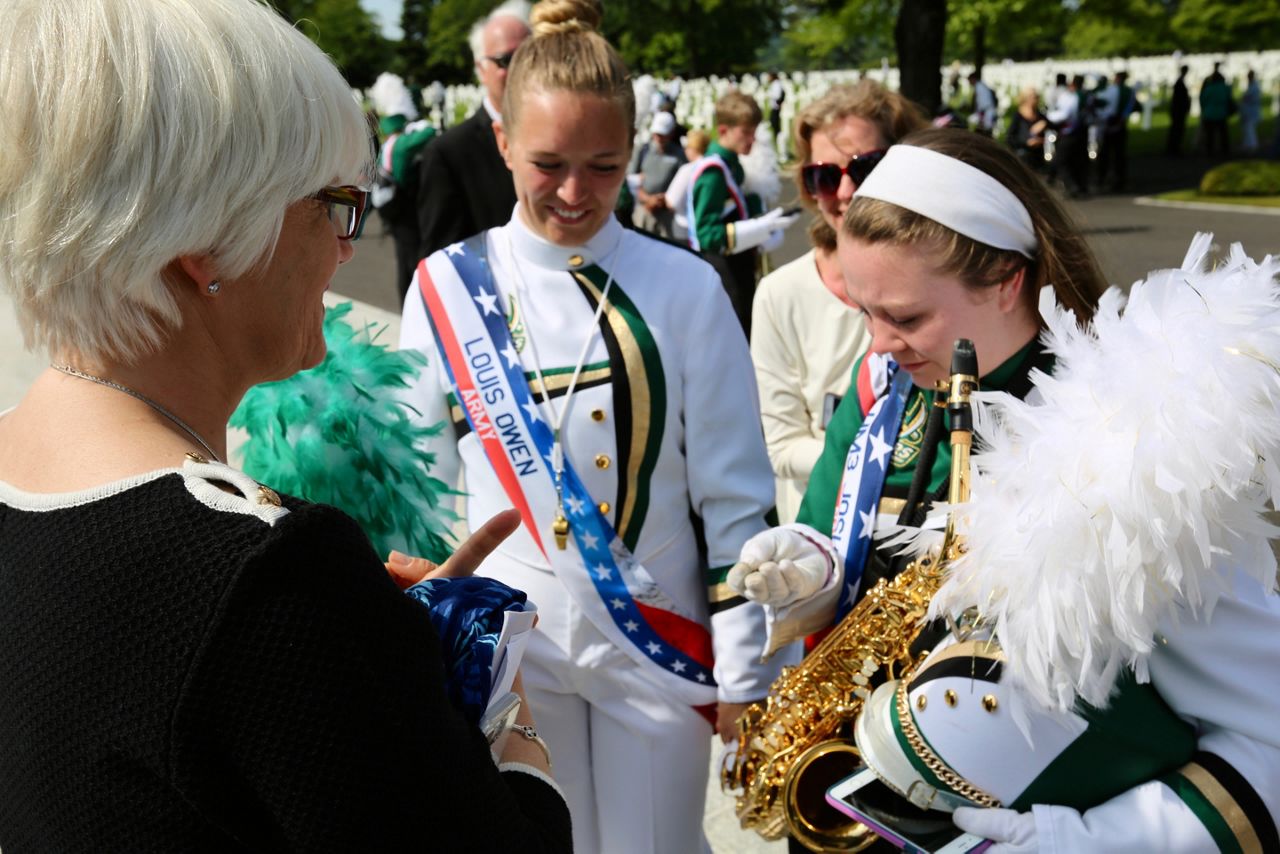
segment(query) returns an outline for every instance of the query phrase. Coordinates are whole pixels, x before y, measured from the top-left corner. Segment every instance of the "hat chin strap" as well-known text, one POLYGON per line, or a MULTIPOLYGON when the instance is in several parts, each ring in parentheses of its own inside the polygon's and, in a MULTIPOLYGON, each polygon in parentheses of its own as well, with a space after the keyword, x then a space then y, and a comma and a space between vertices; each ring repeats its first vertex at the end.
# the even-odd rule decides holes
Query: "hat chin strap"
POLYGON ((927 782, 906 756, 894 731, 892 721, 900 680, 893 680, 877 687, 856 720, 854 736, 862 759, 888 787, 922 810, 933 810, 951 813, 958 807, 975 805, 973 801, 947 789, 938 788, 927 782))

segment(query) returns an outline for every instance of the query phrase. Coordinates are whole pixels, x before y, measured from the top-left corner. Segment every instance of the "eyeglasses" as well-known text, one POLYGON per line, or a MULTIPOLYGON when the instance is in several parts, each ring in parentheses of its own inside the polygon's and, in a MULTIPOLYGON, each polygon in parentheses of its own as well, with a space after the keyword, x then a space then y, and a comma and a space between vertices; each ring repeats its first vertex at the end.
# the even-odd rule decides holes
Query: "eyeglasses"
POLYGON ((328 216, 336 231, 339 239, 350 240, 358 238, 361 232, 367 207, 368 191, 355 186, 327 186, 310 197, 325 203, 328 208, 328 216))
POLYGON ((514 50, 509 52, 497 55, 487 55, 482 58, 493 63, 497 68, 505 70, 509 67, 514 55, 514 50))
POLYGON ((837 194, 843 175, 847 174, 856 186, 864 182, 876 166, 885 156, 887 149, 879 149, 852 157, 846 166, 842 167, 837 164, 818 162, 804 165, 801 170, 802 181, 805 189, 810 195, 817 197, 829 197, 837 194))

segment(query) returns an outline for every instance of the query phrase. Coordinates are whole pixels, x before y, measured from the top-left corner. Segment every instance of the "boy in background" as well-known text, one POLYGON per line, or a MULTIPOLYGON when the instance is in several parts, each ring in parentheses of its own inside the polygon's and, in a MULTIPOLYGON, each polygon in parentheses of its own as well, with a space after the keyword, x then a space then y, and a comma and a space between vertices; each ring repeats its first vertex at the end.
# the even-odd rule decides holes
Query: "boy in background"
POLYGON ((768 252, 782 244, 784 230, 800 219, 800 212, 788 213, 778 207, 762 215, 760 198, 742 191, 745 174, 739 158, 751 151, 763 113, 754 98, 733 89, 721 97, 716 104, 715 117, 718 139, 710 144, 704 157, 695 165, 692 189, 687 198, 690 242, 718 272, 745 333, 750 335, 751 309, 756 280, 758 248, 768 252))

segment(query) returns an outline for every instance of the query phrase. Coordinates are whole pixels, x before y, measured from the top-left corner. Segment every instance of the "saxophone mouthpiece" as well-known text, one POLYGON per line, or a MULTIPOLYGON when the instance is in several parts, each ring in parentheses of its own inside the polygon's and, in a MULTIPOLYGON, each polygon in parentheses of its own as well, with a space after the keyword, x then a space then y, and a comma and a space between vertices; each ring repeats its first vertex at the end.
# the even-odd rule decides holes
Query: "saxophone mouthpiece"
POLYGON ((976 378, 978 369, 976 352, 973 342, 968 339, 961 338, 956 340, 953 349, 951 368, 951 373, 963 375, 976 378))
POLYGON ((973 428, 973 419, 970 404, 970 394, 977 389, 978 369, 976 352, 972 340, 960 338, 954 343, 948 393, 948 409, 951 431, 971 433, 973 428))

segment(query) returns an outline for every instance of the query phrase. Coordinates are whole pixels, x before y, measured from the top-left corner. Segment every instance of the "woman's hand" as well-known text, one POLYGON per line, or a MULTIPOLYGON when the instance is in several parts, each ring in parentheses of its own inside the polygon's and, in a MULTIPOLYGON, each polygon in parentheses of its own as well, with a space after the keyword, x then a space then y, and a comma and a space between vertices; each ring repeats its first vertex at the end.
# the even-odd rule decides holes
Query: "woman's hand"
POLYGON ((722 743, 726 744, 737 739, 739 734, 737 725, 737 721, 750 705, 758 701, 735 703, 720 701, 717 705, 716 731, 719 735, 722 743))
MULTIPOLYGON (((540 745, 517 732, 511 732, 505 740, 499 763, 516 762, 532 766, 548 774, 552 773, 549 753, 545 753, 540 745)), ((515 721, 515 725, 532 727, 536 730, 536 725, 524 690, 521 672, 517 671, 511 690, 522 699, 515 721)))
POLYGON ((469 577, 475 570, 520 524, 520 513, 516 510, 510 509, 498 513, 471 536, 440 566, 422 557, 412 557, 396 551, 391 552, 385 564, 388 573, 401 589, 406 589, 424 580, 435 578, 469 577))

